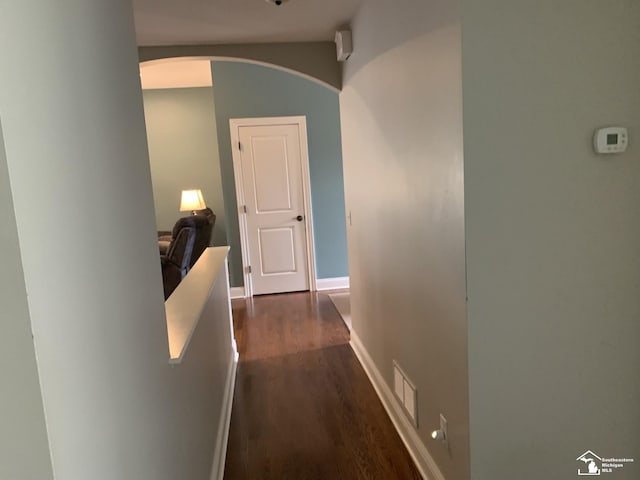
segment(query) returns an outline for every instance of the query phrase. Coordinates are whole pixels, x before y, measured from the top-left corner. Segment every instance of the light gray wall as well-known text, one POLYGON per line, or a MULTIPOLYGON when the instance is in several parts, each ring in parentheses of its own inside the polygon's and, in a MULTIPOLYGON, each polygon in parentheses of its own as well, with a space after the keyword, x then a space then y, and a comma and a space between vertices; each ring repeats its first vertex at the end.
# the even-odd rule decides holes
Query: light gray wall
POLYGON ((620 479, 640 479, 640 374, 640 149, 640 3, 634 0, 587 0, 510 2, 501 0, 465 1, 463 21, 466 232, 467 236, 471 443, 472 480, 557 479, 574 478, 580 463, 574 460, 588 448, 605 457, 636 457, 636 464, 610 476, 620 479), (595 127, 620 124, 630 128, 631 144, 626 154, 604 157, 594 155, 590 142, 595 127))
POLYGON ((0 297, 3 346, 0 351, 0 479, 53 479, 44 415, 25 287, 5 153, 2 129, 0 124, 0 226, 0 248, 4 258, 0 274, 0 297))
POLYGON ((352 225, 348 230, 353 327, 388 384, 392 387, 392 360, 396 359, 417 387, 420 425, 419 434, 448 480, 461 480, 468 477, 467 328, 466 320, 463 209, 463 159, 460 14, 458 3, 444 0, 404 0, 396 2, 374 0, 364 3, 353 24, 354 54, 344 66, 344 88, 340 96, 347 211, 351 211, 352 225), (450 451, 429 439, 430 430, 438 427, 440 411, 448 418, 450 433, 450 451))
POLYGON ((171 230, 177 219, 189 213, 179 211, 180 197, 182 189, 201 188, 206 204, 217 214, 212 239, 214 245, 227 245, 227 240, 217 135, 213 90, 210 86, 201 88, 190 88, 147 90, 143 92, 145 115, 157 226, 159 230, 171 230))
MULTIPOLYGON (((7 162, 25 281, 18 274, 9 285, 18 302, 26 289, 55 478, 63 480, 172 480, 179 479, 208 480, 220 412, 213 411, 225 385, 218 372, 226 370, 231 358, 229 323, 209 327, 210 337, 226 335, 228 351, 203 342, 186 364, 173 368, 168 365, 168 344, 139 75, 131 6, 127 0, 62 0, 54 5, 48 0, 15 3, 0 14, 0 55, 3 59, 3 72, 0 78, 0 98, 7 162)), ((2 428, 0 434, 2 440, 13 433, 2 428)), ((27 380, 33 385, 33 365, 27 380)))

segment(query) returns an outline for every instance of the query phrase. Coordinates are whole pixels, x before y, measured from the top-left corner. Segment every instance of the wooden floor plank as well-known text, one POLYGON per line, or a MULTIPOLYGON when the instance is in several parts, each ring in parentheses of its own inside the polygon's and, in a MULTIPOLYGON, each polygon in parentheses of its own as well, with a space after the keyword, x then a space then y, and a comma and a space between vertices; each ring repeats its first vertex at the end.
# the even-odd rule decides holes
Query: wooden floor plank
POLYGON ((237 376, 225 470, 225 480, 255 479, 268 480, 380 479, 384 480, 421 478, 349 344, 349 334, 334 306, 326 294, 297 293, 257 297, 233 302, 234 324, 240 357, 237 376))

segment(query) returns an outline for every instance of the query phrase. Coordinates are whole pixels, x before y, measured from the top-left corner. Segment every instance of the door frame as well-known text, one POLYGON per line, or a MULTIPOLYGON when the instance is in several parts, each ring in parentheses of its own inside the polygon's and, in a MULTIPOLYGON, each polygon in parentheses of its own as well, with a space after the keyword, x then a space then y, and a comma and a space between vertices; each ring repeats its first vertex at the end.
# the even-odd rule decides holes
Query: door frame
POLYGON ((305 221, 306 250, 307 258, 307 268, 310 291, 316 291, 315 251, 311 202, 310 176, 308 146, 306 116, 284 116, 280 117, 267 117, 233 118, 229 120, 236 196, 236 209, 238 217, 241 245, 243 278, 244 278, 245 297, 253 297, 251 274, 246 267, 250 264, 248 234, 246 215, 243 208, 245 204, 245 197, 239 135, 239 128, 247 126, 292 125, 298 126, 301 151, 300 156, 302 176, 303 197, 305 221))

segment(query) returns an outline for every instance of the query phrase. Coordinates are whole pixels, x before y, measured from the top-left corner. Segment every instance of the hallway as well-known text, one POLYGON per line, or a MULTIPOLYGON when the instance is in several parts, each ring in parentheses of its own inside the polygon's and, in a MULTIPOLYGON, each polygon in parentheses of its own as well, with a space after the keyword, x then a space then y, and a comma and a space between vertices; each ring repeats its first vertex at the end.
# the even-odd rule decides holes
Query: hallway
POLYGON ((251 299, 233 301, 234 328, 240 356, 237 374, 225 471, 225 480, 372 479, 417 479, 421 478, 349 344, 349 333, 327 294, 306 292, 280 295, 262 296, 251 299))

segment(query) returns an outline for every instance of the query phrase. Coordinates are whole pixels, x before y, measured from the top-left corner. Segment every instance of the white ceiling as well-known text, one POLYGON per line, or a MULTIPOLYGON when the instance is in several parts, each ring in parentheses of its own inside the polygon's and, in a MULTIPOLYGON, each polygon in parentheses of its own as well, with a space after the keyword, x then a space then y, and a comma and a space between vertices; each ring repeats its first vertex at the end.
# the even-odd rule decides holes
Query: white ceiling
POLYGON ((360 0, 290 0, 279 7, 262 0, 133 0, 135 21, 138 44, 142 46, 160 45, 243 43, 297 42, 308 41, 333 41, 335 30, 347 26, 357 10, 360 0))

